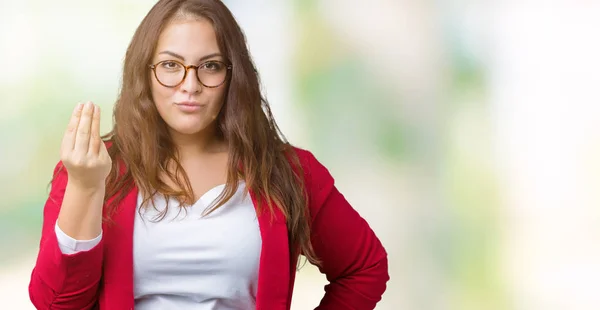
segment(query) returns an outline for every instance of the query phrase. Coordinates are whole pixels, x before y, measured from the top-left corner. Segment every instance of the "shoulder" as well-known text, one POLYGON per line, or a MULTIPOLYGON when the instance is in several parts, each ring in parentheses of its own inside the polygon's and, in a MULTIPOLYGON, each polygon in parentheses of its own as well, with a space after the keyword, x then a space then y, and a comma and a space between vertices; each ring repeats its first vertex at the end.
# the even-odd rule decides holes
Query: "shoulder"
POLYGON ((314 155, 309 151, 305 149, 294 146, 291 146, 291 149, 293 152, 298 158, 304 169, 306 165, 307 167, 311 162, 316 161, 316 159, 314 155))
POLYGON ((56 164, 54 168, 52 178, 52 182, 51 180, 52 187, 56 187, 56 185, 63 184, 61 185, 66 185, 68 178, 67 170, 62 161, 59 160, 56 164))
POLYGON ((293 146, 292 145, 292 149, 297 157, 306 178, 312 179, 325 179, 332 178, 328 170, 316 157, 313 153, 308 150, 293 146))
POLYGON ((309 205, 314 214, 319 208, 332 191, 334 187, 334 179, 327 168, 319 161, 313 153, 305 149, 296 147, 292 147, 294 152, 297 156, 303 172, 305 188, 307 192, 309 200, 309 205))

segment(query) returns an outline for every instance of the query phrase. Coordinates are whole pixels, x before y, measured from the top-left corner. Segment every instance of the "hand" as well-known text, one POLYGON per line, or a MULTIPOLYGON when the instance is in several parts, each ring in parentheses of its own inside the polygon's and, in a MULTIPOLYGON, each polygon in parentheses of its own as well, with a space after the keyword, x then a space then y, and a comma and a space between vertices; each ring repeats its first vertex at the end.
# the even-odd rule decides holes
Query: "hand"
POLYGON ((100 136, 100 108, 91 102, 87 102, 85 105, 80 103, 75 108, 62 141, 60 153, 60 157, 68 173, 68 182, 83 189, 95 189, 104 188, 106 179, 111 171, 111 166, 112 162, 105 145, 100 136))

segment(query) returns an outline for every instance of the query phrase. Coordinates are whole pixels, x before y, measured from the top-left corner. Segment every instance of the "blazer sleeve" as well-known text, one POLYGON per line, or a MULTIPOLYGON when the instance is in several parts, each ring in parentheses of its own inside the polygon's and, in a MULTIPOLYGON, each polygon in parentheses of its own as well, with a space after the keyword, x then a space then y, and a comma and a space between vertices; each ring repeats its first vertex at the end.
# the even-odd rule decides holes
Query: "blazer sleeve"
POLYGON ((301 161, 305 162, 304 166, 312 221, 311 225, 311 238, 314 249, 318 258, 321 262, 319 268, 321 272, 325 274, 329 284, 325 286, 325 294, 316 310, 361 310, 374 309, 386 288, 386 284, 389 279, 387 254, 382 244, 368 224, 352 207, 335 186, 333 178, 325 167, 308 151, 301 151, 301 161))
POLYGON ((59 161, 54 170, 54 177, 51 186, 51 190, 44 207, 42 233, 36 263, 32 272, 29 287, 29 295, 34 306, 38 309, 90 309, 96 304, 98 296, 98 289, 102 272, 103 248, 103 241, 89 251, 84 251, 73 254, 63 254, 59 247, 55 230, 55 226, 64 195, 68 177, 66 170, 59 161))

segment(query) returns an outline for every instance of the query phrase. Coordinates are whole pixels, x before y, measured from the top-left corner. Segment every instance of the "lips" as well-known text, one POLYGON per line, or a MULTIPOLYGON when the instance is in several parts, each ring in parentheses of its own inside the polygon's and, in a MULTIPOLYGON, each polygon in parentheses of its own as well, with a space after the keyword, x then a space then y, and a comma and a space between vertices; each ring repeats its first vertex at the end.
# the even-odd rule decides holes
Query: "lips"
POLYGON ((185 102, 175 103, 176 105, 191 106, 200 106, 202 105, 198 102, 193 102, 187 101, 185 102))
POLYGON ((195 102, 183 102, 174 104, 183 112, 189 113, 198 111, 199 110, 204 106, 199 103, 195 102))

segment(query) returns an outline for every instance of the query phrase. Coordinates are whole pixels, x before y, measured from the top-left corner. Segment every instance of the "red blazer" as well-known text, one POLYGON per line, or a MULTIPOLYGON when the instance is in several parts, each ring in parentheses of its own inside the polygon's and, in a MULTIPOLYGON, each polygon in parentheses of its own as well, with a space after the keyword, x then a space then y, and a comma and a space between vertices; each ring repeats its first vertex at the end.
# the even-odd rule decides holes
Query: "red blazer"
MULTIPOLYGON (((137 195, 137 189, 132 190, 120 205, 113 218, 114 225, 103 225, 103 237, 99 245, 89 251, 69 255, 61 254, 54 229, 67 182, 67 174, 63 168, 61 173, 54 179, 49 197, 45 205, 42 233, 37 261, 32 273, 29 288, 30 299, 37 309, 104 309, 109 310, 134 309, 133 284, 133 229, 137 195)), ((367 223, 350 205, 334 185, 334 180, 325 167, 308 151, 296 149, 305 172, 305 180, 308 193, 312 227, 311 233, 315 252, 322 262, 320 269, 330 283, 325 286, 325 294, 317 309, 354 309, 359 310, 374 309, 386 288, 386 283, 389 279, 388 272, 387 255, 382 245, 367 223)), ((286 224, 282 212, 276 211, 274 221, 269 212, 262 212, 258 217, 262 242, 259 268, 256 310, 284 310, 290 308, 298 257, 290 257, 286 224)), ((257 205, 256 196, 250 193, 255 206, 257 205)), ((56 165, 55 174, 60 165, 56 165)))

